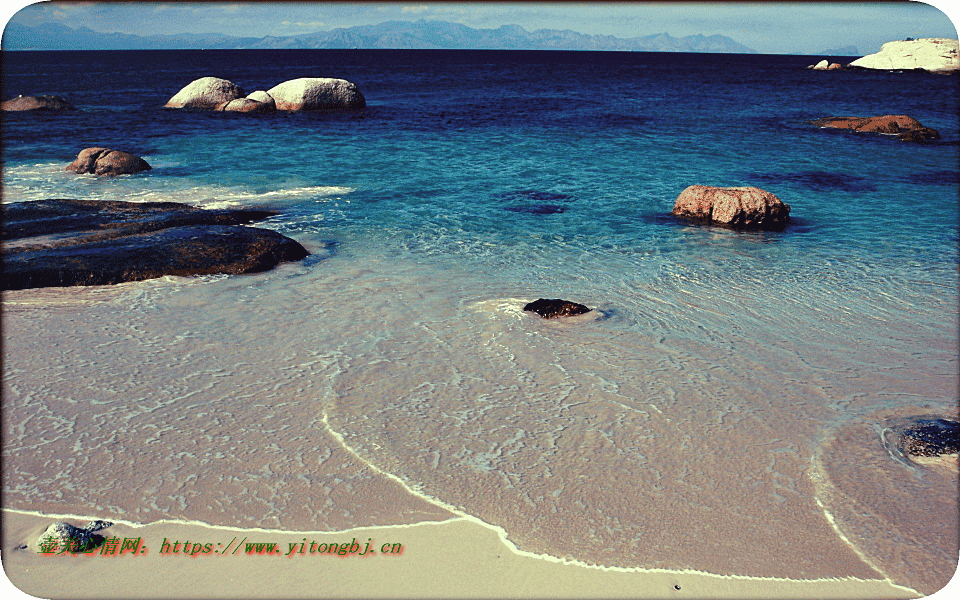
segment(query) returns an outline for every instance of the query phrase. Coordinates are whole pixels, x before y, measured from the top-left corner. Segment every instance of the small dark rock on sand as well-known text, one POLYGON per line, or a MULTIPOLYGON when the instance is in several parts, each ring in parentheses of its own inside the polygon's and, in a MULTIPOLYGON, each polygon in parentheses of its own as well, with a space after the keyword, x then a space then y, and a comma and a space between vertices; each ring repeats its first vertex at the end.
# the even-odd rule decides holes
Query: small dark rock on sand
POLYGON ((100 545, 104 540, 103 536, 95 535, 99 531, 111 527, 114 523, 106 521, 96 520, 90 522, 82 529, 65 522, 54 522, 42 533, 37 541, 38 550, 45 553, 59 553, 65 550, 73 553, 82 552, 100 545))
POLYGON ((960 423, 953 421, 937 418, 939 419, 922 419, 917 421, 915 426, 905 430, 901 435, 900 445, 904 452, 912 456, 934 457, 946 454, 954 454, 960 452, 960 423))
POLYGON ((581 304, 559 299, 542 299, 526 304, 522 309, 525 311, 535 312, 545 319, 549 319, 568 316, 573 316, 590 312, 591 309, 581 304))

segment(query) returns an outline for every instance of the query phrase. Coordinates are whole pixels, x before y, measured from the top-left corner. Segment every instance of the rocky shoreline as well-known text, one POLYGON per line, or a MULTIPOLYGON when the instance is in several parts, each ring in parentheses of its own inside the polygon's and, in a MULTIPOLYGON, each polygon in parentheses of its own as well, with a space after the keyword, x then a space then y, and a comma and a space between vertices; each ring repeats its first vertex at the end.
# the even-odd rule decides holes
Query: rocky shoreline
POLYGON ((171 275, 183 276, 254 273, 269 270, 284 262, 302 260, 310 253, 297 242, 274 231, 245 225, 273 216, 276 212, 261 210, 207 210, 171 202, 147 203, 55 199, 4 205, 2 214, 3 266, 2 290, 112 284, 150 279, 171 275))

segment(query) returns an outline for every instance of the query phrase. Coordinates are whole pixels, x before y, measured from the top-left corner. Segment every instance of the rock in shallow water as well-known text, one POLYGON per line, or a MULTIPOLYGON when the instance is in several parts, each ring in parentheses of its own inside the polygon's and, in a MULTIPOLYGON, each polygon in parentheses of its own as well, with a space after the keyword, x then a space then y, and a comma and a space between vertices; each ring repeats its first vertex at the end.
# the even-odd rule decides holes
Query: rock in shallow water
POLYGON ((110 175, 130 174, 150 170, 151 166, 146 161, 139 157, 127 152, 98 147, 82 149, 75 161, 67 166, 66 170, 81 174, 110 175))
POLYGON ((733 187, 725 188, 709 186, 695 185, 686 188, 677 198, 672 214, 677 217, 736 229, 780 231, 785 228, 789 220, 790 207, 770 192, 754 187, 733 187))
POLYGON ((282 262, 300 260, 309 254, 299 243, 271 230, 238 226, 276 214, 269 211, 239 210, 206 210, 175 203, 141 203, 68 200, 44 200, 3 206, 2 238, 4 242, 2 290, 85 285, 101 285, 149 279, 170 275, 240 274, 267 271, 282 262))
POLYGON ((21 96, 5 101, 0 106, 0 110, 13 112, 39 110, 44 111, 54 111, 75 110, 75 106, 69 102, 57 96, 48 95, 34 96, 21 96))
POLYGON ((524 305, 523 310, 537 313, 544 318, 549 319, 567 316, 573 316, 590 312, 591 309, 581 304, 559 299, 542 299, 524 305))
POLYGON ((885 115, 870 117, 829 117, 811 121, 812 125, 828 128, 847 129, 862 132, 896 135, 901 141, 928 141, 940 139, 940 134, 936 130, 923 126, 917 119, 904 115, 885 115))

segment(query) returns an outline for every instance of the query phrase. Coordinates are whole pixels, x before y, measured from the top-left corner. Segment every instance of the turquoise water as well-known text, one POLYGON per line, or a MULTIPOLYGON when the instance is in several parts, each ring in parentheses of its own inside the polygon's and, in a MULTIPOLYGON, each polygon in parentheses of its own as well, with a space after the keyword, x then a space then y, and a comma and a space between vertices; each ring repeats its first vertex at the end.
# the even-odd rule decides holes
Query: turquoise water
POLYGON ((111 291, 72 291, 70 308, 36 308, 30 292, 8 294, 7 336, 5 351, 6 453, 21 451, 42 428, 37 402, 60 424, 124 422, 117 447, 102 433, 49 438, 47 461, 4 470, 8 505, 57 511, 83 504, 100 516, 147 521, 169 516, 285 529, 415 520, 416 508, 389 516, 354 505, 353 478, 326 472, 317 438, 356 462, 393 475, 421 497, 504 528, 521 549, 607 566, 685 568, 753 576, 884 578, 923 591, 952 575, 951 536, 929 542, 931 511, 901 509, 957 499, 949 472, 892 460, 880 441, 885 422, 902 416, 956 414, 958 321, 958 79, 921 73, 808 72, 812 57, 676 55, 631 53, 359 51, 15 53, 5 58, 4 95, 56 93, 82 109, 65 115, 4 115, 4 203, 54 197, 179 201, 205 206, 270 206, 282 212, 265 224, 307 245, 314 257, 260 276, 132 283, 111 291), (162 110, 163 103, 193 79, 210 74, 230 79, 250 92, 299 76, 339 76, 358 84, 368 108, 350 113, 248 115, 162 110), (678 194, 690 184, 763 187, 791 205, 792 224, 782 233, 747 233, 678 223, 668 216, 678 194), (63 473, 82 494, 64 500, 42 476, 58 456, 84 454, 85 444, 152 476, 157 497, 104 497, 104 476, 81 460, 63 473), (808 118, 907 114, 940 131, 943 142, 920 145, 811 127, 808 118), (146 174, 104 180, 61 171, 82 148, 101 145, 135 152, 155 168, 146 174), (597 308, 585 318, 560 323, 539 321, 519 309, 537 297, 561 297, 597 308), (58 340, 59 351, 37 346, 65 320, 101 341, 58 340), (279 448, 258 460, 216 460, 266 436, 279 448), (107 407, 76 415, 33 390, 57 390, 55 398, 101 406, 104 386, 114 390, 107 407), (205 431, 216 444, 194 446, 182 462, 168 460, 193 429, 205 431), (121 449, 147 440, 157 448, 147 459, 121 458, 121 449), (104 383, 77 388, 69 374, 96 371, 104 383), (245 425, 228 435, 209 406, 245 425), (888 478, 864 488, 864 468, 888 478), (198 479, 208 482, 185 495, 177 484, 198 479), (37 352, 50 354, 40 367, 26 367, 37 352), (921 482, 906 498, 900 478, 921 482), (868 517, 859 502, 879 499, 868 517))

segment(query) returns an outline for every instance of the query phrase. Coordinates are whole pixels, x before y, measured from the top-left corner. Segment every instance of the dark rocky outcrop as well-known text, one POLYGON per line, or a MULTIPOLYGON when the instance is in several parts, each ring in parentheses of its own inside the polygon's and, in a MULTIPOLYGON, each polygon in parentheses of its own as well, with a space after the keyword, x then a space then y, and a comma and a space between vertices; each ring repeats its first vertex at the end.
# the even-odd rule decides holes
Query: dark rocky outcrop
POLYGON ((591 309, 583 305, 574 302, 557 299, 545 299, 541 298, 524 306, 523 310, 537 313, 542 317, 548 319, 569 316, 573 316, 590 312, 591 309))
POLYGON ((754 187, 732 187, 728 188, 694 185, 685 189, 676 200, 672 213, 675 217, 742 230, 757 230, 780 231, 785 228, 789 220, 790 207, 770 192, 754 187))
POLYGON ((0 105, 0 109, 4 111, 29 111, 33 110, 54 111, 74 110, 77 108, 69 102, 60 97, 51 95, 31 96, 25 96, 21 95, 15 98, 5 101, 0 105))
POLYGON ((934 457, 946 454, 954 454, 960 452, 960 423, 942 418, 935 419, 918 419, 915 425, 903 431, 900 437, 900 446, 907 455, 926 457, 934 457))
POLYGON ((83 285, 101 285, 155 278, 170 275, 240 274, 267 271, 281 262, 300 260, 309 254, 299 243, 271 230, 239 226, 274 215, 270 210, 206 210, 171 202, 150 203, 106 202, 74 200, 44 200, 4 205, 2 215, 3 273, 2 290, 83 285))
POLYGON ((150 170, 151 166, 146 161, 139 157, 127 152, 98 147, 83 149, 74 161, 65 169, 79 174, 111 175, 130 174, 150 170))
POLYGON ((97 520, 89 522, 83 529, 64 522, 54 522, 41 534, 36 543, 38 551, 46 554, 73 553, 83 552, 99 546, 105 539, 95 533, 110 527, 114 524, 108 521, 97 520))
POLYGON ((809 123, 820 127, 855 130, 854 131, 896 135, 898 139, 905 141, 928 141, 940 139, 940 134, 935 130, 924 126, 917 120, 911 117, 903 115, 886 115, 871 117, 829 117, 812 121, 809 123))

